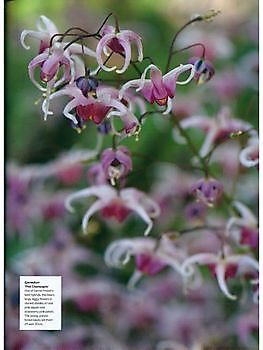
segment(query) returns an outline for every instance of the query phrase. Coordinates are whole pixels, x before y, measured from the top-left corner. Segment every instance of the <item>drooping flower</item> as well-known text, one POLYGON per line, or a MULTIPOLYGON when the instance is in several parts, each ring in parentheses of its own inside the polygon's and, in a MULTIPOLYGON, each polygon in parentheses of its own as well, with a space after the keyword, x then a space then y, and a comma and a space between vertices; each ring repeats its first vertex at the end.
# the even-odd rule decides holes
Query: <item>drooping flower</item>
POLYGON ((104 150, 101 156, 101 163, 106 177, 111 181, 112 185, 115 185, 116 181, 117 180, 126 176, 132 169, 132 164, 131 155, 129 151, 126 147, 122 146, 121 146, 114 150, 109 148, 109 149, 104 150))
POLYGON ((85 214, 82 221, 82 229, 86 233, 90 217, 97 211, 101 211, 104 216, 116 218, 121 223, 130 213, 132 211, 138 214, 147 225, 144 235, 148 235, 152 228, 153 224, 152 219, 157 217, 160 212, 159 206, 149 197, 144 193, 134 188, 128 188, 118 191, 107 185, 103 185, 99 186, 96 186, 84 189, 74 193, 67 198, 65 204, 66 208, 70 211, 73 212, 72 202, 79 199, 95 196, 98 198, 89 208, 85 214))
POLYGON ((53 87, 59 86, 61 83, 72 82, 86 71, 83 61, 76 55, 84 54, 92 57, 96 57, 96 53, 87 47, 74 43, 68 47, 66 47, 68 43, 60 41, 61 37, 53 36, 59 32, 53 22, 44 16, 40 16, 40 20, 37 24, 39 31, 24 30, 21 34, 21 43, 26 50, 31 48, 25 44, 25 38, 28 36, 40 40, 39 54, 30 62, 28 67, 29 73, 29 77, 36 87, 49 95, 53 87), (35 70, 38 66, 40 69, 40 81, 45 84, 41 84, 34 78, 35 70), (63 75, 59 80, 57 77, 61 66, 65 67, 63 75), (41 23, 41 21, 44 25, 44 28, 41 23))
POLYGON ((85 97, 82 91, 76 84, 72 84, 63 89, 50 95, 48 100, 44 100, 42 107, 45 117, 54 113, 48 110, 49 102, 55 98, 65 95, 71 96, 72 98, 70 102, 64 107, 63 114, 75 124, 78 125, 78 117, 85 122, 90 120, 99 125, 108 117, 117 116, 124 122, 124 130, 126 135, 132 135, 138 133, 139 127, 139 122, 130 110, 120 101, 116 97, 116 92, 114 88, 104 87, 99 86, 96 90, 96 98, 92 96, 85 97), (77 117, 70 111, 76 109, 77 117))
MULTIPOLYGON (((194 66, 191 64, 181 65, 175 68, 163 76, 160 69, 151 63, 144 71, 140 79, 132 80, 123 85, 120 91, 120 99, 123 96, 125 91, 130 88, 136 88, 136 92, 140 91, 147 101, 153 104, 155 101, 158 105, 162 106, 166 105, 175 95, 176 89, 176 84, 184 85, 191 81, 195 73, 194 66), (177 81, 179 75, 190 70, 191 70, 189 77, 184 81, 177 81), (146 79, 146 74, 150 69, 150 79, 146 79)), ((170 102, 168 107, 169 107, 165 113, 169 113, 172 107, 170 102)))
POLYGON ((167 266, 170 266, 178 272, 176 273, 181 273, 181 263, 186 257, 184 250, 176 248, 174 244, 167 237, 163 237, 159 242, 157 240, 150 238, 141 238, 123 239, 112 242, 108 247, 105 253, 105 261, 107 265, 117 268, 123 267, 129 261, 132 256, 135 258, 135 263, 136 269, 130 279, 129 284, 128 282, 129 287, 133 287, 144 274, 151 276, 153 276, 157 274, 167 266))
MULTIPOLYGON (((25 42, 26 37, 28 36, 32 38, 36 39, 40 41, 39 54, 45 51, 45 49, 49 48, 50 44, 50 41, 51 37, 59 32, 56 26, 50 19, 43 15, 41 15, 38 20, 36 24, 38 30, 37 31, 31 30, 23 30, 21 34, 21 38, 20 38, 22 46, 27 50, 29 50, 31 46, 26 45, 25 42)), ((54 43, 55 42, 60 38, 59 37, 55 38, 54 39, 54 43)))
POLYGON ((190 192, 196 197, 199 201, 208 206, 213 206, 220 197, 223 191, 223 186, 221 182, 212 178, 202 178, 192 185, 190 192))
POLYGON ((194 79, 198 85, 204 83, 208 82, 213 76, 215 74, 215 70, 211 62, 199 57, 193 57, 189 59, 188 63, 193 64, 195 69, 194 79))
POLYGON ((251 247, 252 249, 256 249, 258 247, 259 239, 258 225, 257 220, 253 213, 251 212, 249 208, 242 203, 237 201, 233 203, 233 204, 236 209, 240 214, 240 217, 233 216, 228 220, 227 227, 227 234, 231 237, 241 245, 245 245, 251 247))
POLYGON ((231 300, 235 300, 237 297, 229 292, 226 282, 226 279, 230 278, 234 278, 239 272, 240 268, 244 266, 257 271, 259 270, 259 266, 257 261, 252 257, 248 255, 235 254, 231 254, 224 248, 224 254, 201 253, 190 256, 183 262, 182 267, 182 273, 188 275, 192 273, 192 271, 186 273, 186 269, 190 267, 195 264, 205 265, 211 269, 216 278, 218 282, 219 287, 224 295, 231 300))
POLYGON ((123 66, 121 69, 117 69, 116 72, 120 74, 125 72, 129 65, 131 60, 131 45, 133 42, 136 44, 138 51, 138 61, 142 62, 143 58, 143 50, 140 36, 134 32, 130 30, 123 30, 117 31, 113 26, 105 25, 102 31, 102 37, 97 46, 96 52, 97 58, 98 63, 101 68, 106 71, 112 71, 116 69, 116 66, 108 68, 103 62, 102 56, 102 52, 108 56, 111 54, 108 51, 109 47, 113 52, 124 55, 125 61, 123 66))
MULTIPOLYGON (((204 116, 195 115, 188 118, 183 119, 180 124, 183 129, 193 128, 200 129, 206 133, 206 137, 203 143, 199 152, 201 157, 205 157, 211 150, 214 145, 226 140, 233 134, 247 131, 251 129, 252 125, 249 123, 239 119, 232 118, 230 110, 226 107, 223 107, 220 111, 215 118, 212 118, 204 116)), ((183 142, 183 141, 178 132, 177 129, 173 129, 173 134, 175 141, 179 142, 183 142)))

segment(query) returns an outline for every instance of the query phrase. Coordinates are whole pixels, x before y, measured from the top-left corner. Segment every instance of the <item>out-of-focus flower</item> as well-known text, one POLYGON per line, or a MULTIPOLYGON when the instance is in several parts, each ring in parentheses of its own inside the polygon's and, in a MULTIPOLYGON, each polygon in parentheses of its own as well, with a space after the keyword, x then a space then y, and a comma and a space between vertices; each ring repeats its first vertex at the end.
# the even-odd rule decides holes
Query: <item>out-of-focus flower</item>
POLYGON ((130 64, 131 58, 131 45, 133 42, 136 44, 138 51, 138 61, 142 62, 143 58, 143 50, 140 36, 134 32, 130 30, 117 30, 113 26, 105 25, 102 31, 102 37, 97 46, 96 53, 98 63, 101 68, 106 71, 112 71, 116 69, 116 66, 108 68, 103 62, 102 56, 102 52, 108 56, 110 55, 107 48, 109 48, 116 53, 123 54, 125 58, 124 66, 120 69, 117 69, 116 72, 120 74, 125 72, 130 64))
POLYGON ((77 163, 73 165, 70 165, 67 167, 58 171, 56 175, 59 180, 64 184, 69 185, 71 185, 79 181, 81 178, 83 174, 83 164, 79 163, 77 163))
POLYGON ((132 164, 131 155, 129 151, 126 147, 121 146, 116 149, 117 150, 109 149, 104 150, 101 156, 101 163, 106 177, 111 181, 112 185, 115 185, 116 181, 117 180, 126 176, 132 169, 132 164))
MULTIPOLYGON (((180 123, 183 129, 194 128, 201 129, 206 133, 206 137, 201 148, 199 152, 200 156, 205 157, 211 150, 214 145, 228 139, 232 134, 248 131, 252 128, 251 124, 242 120, 232 118, 229 108, 224 107, 220 111, 215 118, 212 118, 198 115, 183 119, 180 123)), ((178 133, 178 132, 175 128, 173 132, 174 139, 178 142, 182 142, 182 139, 178 133)))
POLYGON ((207 211, 207 208, 205 204, 201 201, 197 202, 196 202, 188 204, 185 209, 185 215, 187 220, 201 222, 199 221, 203 221, 207 211))
POLYGON ((190 192, 202 203, 208 206, 213 206, 218 200, 222 194, 223 192, 223 186, 221 182, 212 178, 202 178, 192 185, 190 192))
MULTIPOLYGON (((151 63, 144 71, 140 79, 132 80, 123 85, 120 91, 120 99, 123 96, 125 91, 130 88, 136 88, 136 92, 141 91, 146 100, 152 104, 155 102, 161 106, 167 105, 168 99, 172 99, 175 95, 176 88, 176 84, 184 85, 191 81, 195 73, 194 66, 191 64, 181 65, 167 73, 168 74, 163 75, 159 68, 152 64, 151 63), (184 81, 177 81, 179 75, 189 70, 191 70, 189 77, 184 81), (150 69, 150 79, 146 79, 146 74, 150 69)), ((171 102, 168 107, 169 107, 165 113, 169 113, 171 109, 171 102)))
POLYGON ((107 265, 119 268, 126 264, 130 260, 131 256, 135 256, 135 261, 136 269, 129 282, 129 286, 133 287, 144 274, 152 276, 160 272, 165 266, 170 266, 179 273, 181 273, 181 263, 186 257, 184 250, 176 248, 170 240, 166 236, 158 242, 154 239, 150 238, 138 238, 117 240, 111 243, 108 247, 105 253, 105 261, 107 265))
POLYGON ((212 89, 217 99, 218 97, 223 101, 230 101, 236 97, 244 86, 244 85, 239 76, 237 71, 232 67, 220 72, 221 73, 216 75, 211 82, 210 86, 212 89))
MULTIPOLYGON (((218 30, 213 32, 209 31, 203 31, 195 27, 194 29, 190 28, 186 31, 182 33, 180 37, 179 36, 177 40, 178 47, 185 47, 193 43, 205 43, 205 55, 208 60, 220 59, 224 59, 228 58, 233 54, 234 50, 233 44, 230 41, 226 35, 218 30)), ((194 46, 189 50, 192 52, 193 56, 197 56, 201 57, 203 50, 201 46, 194 46)))
POLYGON ((111 187, 106 185, 99 186, 96 186, 84 189, 74 193, 67 198, 65 204, 67 209, 72 212, 74 211, 71 203, 76 200, 93 196, 99 197, 90 207, 84 216, 82 222, 83 231, 86 232, 90 217, 97 211, 101 211, 103 216, 110 217, 115 217, 120 222, 126 219, 126 218, 132 210, 139 215, 147 224, 147 228, 144 233, 146 236, 151 231, 153 224, 152 219, 157 217, 160 213, 160 209, 157 203, 154 201, 144 193, 134 188, 128 188, 118 191, 111 187))
POLYGON ((198 85, 204 83, 208 82, 213 76, 215 74, 215 70, 211 62, 199 57, 191 57, 188 62, 194 66, 195 70, 194 79, 198 85))
POLYGON ((251 167, 258 166, 259 164, 259 141, 258 136, 253 137, 249 138, 247 145, 240 153, 239 159, 241 164, 246 167, 251 167))
POLYGON ((239 244, 244 245, 250 246, 252 249, 256 249, 258 246, 259 237, 258 226, 257 220, 255 216, 250 210, 250 209, 240 202, 235 201, 233 204, 236 209, 240 214, 240 217, 231 217, 227 224, 227 234, 235 239, 239 244))
POLYGON ((258 261, 246 254, 242 255, 240 254, 238 255, 227 253, 225 248, 224 254, 221 253, 217 254, 205 253, 201 253, 190 256, 183 262, 182 267, 182 272, 186 274, 190 274, 185 270, 195 264, 205 265, 209 267, 212 271, 216 278, 220 289, 225 296, 234 301, 237 297, 229 292, 226 282, 226 278, 232 278, 236 276, 240 267, 247 266, 252 269, 257 271, 259 270, 258 261))
POLYGON ((257 348, 258 345, 256 340, 253 335, 253 332, 257 332, 259 328, 258 309, 259 308, 255 307, 253 308, 247 312, 239 314, 235 319, 236 331, 240 340, 242 344, 250 348, 257 348))

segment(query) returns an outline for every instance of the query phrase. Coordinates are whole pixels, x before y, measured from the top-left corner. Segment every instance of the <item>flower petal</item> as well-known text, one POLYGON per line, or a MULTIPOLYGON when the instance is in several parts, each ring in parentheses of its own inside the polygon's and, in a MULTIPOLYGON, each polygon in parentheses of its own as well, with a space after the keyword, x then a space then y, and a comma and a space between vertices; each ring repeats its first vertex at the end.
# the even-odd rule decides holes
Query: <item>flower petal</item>
POLYGON ((219 262, 216 266, 216 267, 215 271, 218 283, 219 286, 224 295, 228 298, 232 300, 236 300, 237 298, 237 297, 229 292, 226 282, 225 277, 226 266, 225 263, 221 262, 219 262))
POLYGON ((87 229, 90 217, 96 212, 100 210, 104 207, 105 207, 105 201, 103 200, 98 200, 92 204, 85 214, 82 221, 82 229, 84 233, 87 233, 87 229))
POLYGON ((100 186, 96 186, 87 188, 76 192, 70 195, 66 198, 65 205, 66 209, 71 212, 74 212, 74 210, 71 203, 76 200, 92 196, 100 197, 99 198, 104 200, 105 202, 106 203, 111 200, 118 196, 114 189, 107 185, 102 185, 100 186))
POLYGON ((114 38, 115 38, 115 34, 114 33, 112 34, 107 34, 104 36, 102 38, 99 42, 96 49, 96 55, 97 61, 99 65, 103 70, 108 71, 112 71, 116 69, 117 67, 115 66, 110 68, 105 66, 103 62, 102 57, 103 48, 114 38))
POLYGON ((119 44, 123 47, 125 56, 125 59, 123 67, 121 69, 117 69, 116 72, 116 73, 120 74, 124 73, 127 69, 130 63, 131 59, 131 47, 129 42, 125 40, 120 37, 117 39, 119 40, 119 44))

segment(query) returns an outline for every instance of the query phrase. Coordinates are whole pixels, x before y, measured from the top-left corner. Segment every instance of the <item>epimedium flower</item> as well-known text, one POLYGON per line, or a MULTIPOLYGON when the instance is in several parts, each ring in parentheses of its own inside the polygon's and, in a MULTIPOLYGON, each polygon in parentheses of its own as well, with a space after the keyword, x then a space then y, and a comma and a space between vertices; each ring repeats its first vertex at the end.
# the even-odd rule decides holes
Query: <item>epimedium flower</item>
POLYGON ((143 51, 141 39, 139 35, 134 32, 130 30, 117 30, 113 26, 105 25, 102 31, 102 37, 97 46, 96 53, 98 63, 101 68, 106 71, 111 71, 116 70, 116 73, 120 74, 125 72, 129 65, 131 60, 131 45, 134 41, 138 50, 138 60, 140 63, 143 59, 143 51), (112 52, 124 55, 125 61, 123 67, 120 69, 116 69, 116 66, 112 67, 108 67, 103 63, 102 54, 103 53, 109 56, 110 54, 107 49, 111 49, 112 52))
POLYGON ((82 72, 86 70, 83 61, 76 55, 87 55, 95 58, 97 53, 85 46, 74 43, 67 47, 68 42, 61 42, 60 37, 53 36, 58 33, 58 31, 54 23, 45 16, 40 16, 40 19, 37 25, 39 30, 38 31, 24 30, 21 34, 21 43, 26 50, 31 48, 25 44, 25 38, 29 36, 34 38, 40 40, 39 54, 31 60, 28 67, 30 79, 36 87, 42 91, 47 91, 48 95, 52 88, 64 82, 72 82, 82 72), (34 74, 37 67, 41 69, 40 78, 41 82, 48 85, 46 87, 42 85, 35 79, 34 74), (63 77, 57 80, 57 75, 62 65, 64 68, 64 72, 63 77), (41 24, 42 21, 45 27, 41 24))
POLYGON ((126 176, 132 169, 132 163, 130 151, 124 146, 119 146, 116 150, 109 148, 103 151, 101 155, 101 163, 106 177, 110 180, 112 185, 115 185, 117 180, 126 176))
MULTIPOLYGON (((222 142, 226 140, 232 136, 230 135, 246 132, 249 134, 248 130, 251 130, 252 126, 251 124, 242 120, 235 118, 233 118, 230 111, 227 107, 223 107, 216 116, 213 118, 205 116, 195 115, 184 119, 180 122, 180 126, 184 129, 193 128, 199 129, 205 132, 206 137, 203 143, 199 152, 200 156, 204 157, 209 154, 214 145, 222 142)), ((179 142, 183 142, 183 141, 179 134, 177 129, 173 129, 173 134, 175 141, 179 142)))
POLYGON ((105 261, 108 266, 120 268, 129 262, 131 257, 133 256, 135 260, 135 265, 136 269, 128 282, 128 287, 133 287, 143 275, 153 276, 157 274, 167 266, 170 266, 179 273, 181 273, 181 263, 186 257, 184 250, 176 248, 170 240, 166 237, 162 238, 159 242, 155 239, 146 237, 142 238, 135 238, 118 240, 111 243, 106 250, 105 255, 105 261))
POLYGON ((229 219, 227 225, 227 235, 231 237, 241 245, 245 245, 250 247, 255 250, 258 246, 259 240, 258 224, 257 220, 255 216, 247 206, 240 202, 236 201, 233 205, 240 215, 240 217, 234 216, 229 219))
POLYGON ((211 62, 199 57, 193 57, 189 59, 188 63, 193 64, 195 68, 194 80, 196 81, 197 85, 208 82, 213 76, 215 74, 215 70, 211 62))
MULTIPOLYGON (((59 32, 56 26, 50 19, 43 15, 41 15, 36 23, 37 28, 38 30, 37 31, 31 30, 23 30, 21 34, 21 38, 20 38, 22 46, 28 51, 31 47, 25 44, 25 40, 27 36, 34 38, 40 41, 39 53, 41 53, 45 51, 45 49, 49 48, 50 44, 50 41, 51 37, 59 32)), ((54 42, 58 40, 58 38, 54 38, 54 42)))
POLYGON ((132 135, 137 134, 140 127, 139 122, 132 112, 120 101, 116 97, 116 92, 114 88, 99 86, 96 89, 96 98, 92 96, 84 96, 83 92, 75 83, 65 87, 65 88, 50 95, 48 99, 44 100, 42 107, 44 114, 44 118, 46 119, 48 115, 52 115, 54 113, 48 110, 49 102, 55 98, 65 95, 72 97, 71 101, 64 107, 63 114, 75 124, 77 127, 79 123, 79 119, 85 122, 90 120, 99 125, 104 121, 106 117, 109 118, 115 116, 119 117, 124 123, 124 130, 126 135, 132 135), (75 109, 76 111, 76 117, 71 111, 75 109))
MULTIPOLYGON (((150 64, 144 71, 140 79, 132 80, 123 85, 120 91, 120 99, 124 95, 125 91, 130 88, 136 88, 137 92, 141 91, 142 94, 147 101, 152 104, 155 102, 161 106, 167 105, 168 100, 172 99, 175 95, 176 88, 176 84, 184 85, 191 81, 195 73, 195 67, 191 64, 181 65, 175 68, 163 76, 161 71, 156 65, 150 64), (189 70, 191 70, 189 77, 184 81, 177 81, 179 75, 189 70), (149 70, 150 72, 150 79, 146 79, 146 75, 149 70)), ((172 107, 170 102, 168 108, 165 113, 169 113, 172 107)))
POLYGON ((187 272, 186 270, 190 267, 196 264, 203 265, 207 266, 212 272, 216 278, 220 289, 225 296, 234 301, 237 297, 229 292, 226 282, 227 279, 236 277, 239 272, 240 268, 247 267, 254 270, 258 271, 259 269, 258 261, 257 261, 252 257, 248 255, 232 254, 225 247, 223 254, 221 252, 217 254, 207 253, 199 253, 188 257, 182 264, 182 272, 185 276, 190 275, 194 272, 191 270, 187 272))
POLYGON ((222 194, 223 192, 223 186, 221 182, 215 179, 211 178, 202 178, 192 185, 190 192, 195 196, 197 200, 204 204, 208 206, 213 206, 218 200, 222 194))
POLYGON ((152 220, 160 215, 160 209, 157 203, 156 203, 144 193, 134 188, 128 188, 118 191, 108 185, 101 185, 87 188, 76 192, 68 196, 65 202, 65 206, 70 212, 74 212, 72 205, 73 201, 94 196, 98 198, 89 208, 85 214, 82 221, 82 229, 86 233, 90 217, 97 211, 101 211, 102 215, 108 217, 106 218, 112 217, 116 218, 121 223, 132 211, 138 214, 147 225, 144 235, 148 235, 152 228, 153 224, 152 220))

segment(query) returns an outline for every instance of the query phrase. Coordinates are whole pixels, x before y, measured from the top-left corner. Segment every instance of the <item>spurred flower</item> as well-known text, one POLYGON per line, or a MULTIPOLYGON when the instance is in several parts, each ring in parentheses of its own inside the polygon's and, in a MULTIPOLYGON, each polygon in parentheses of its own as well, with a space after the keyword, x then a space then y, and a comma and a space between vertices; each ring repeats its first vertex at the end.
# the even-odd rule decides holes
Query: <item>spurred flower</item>
MULTIPOLYGON (((252 128, 251 124, 240 119, 233 118, 230 111, 227 107, 223 107, 219 112, 214 118, 203 116, 195 115, 184 119, 179 123, 183 129, 193 128, 200 129, 206 133, 206 137, 203 143, 199 152, 201 157, 205 157, 211 150, 214 145, 230 138, 232 134, 238 133, 246 131, 246 132, 252 128)), ((177 129, 174 129, 173 132, 174 139, 178 142, 183 142, 182 138, 178 133, 177 129)))
POLYGON ((171 266, 176 272, 181 273, 181 263, 186 257, 184 250, 175 248, 176 247, 168 237, 163 237, 159 242, 152 238, 141 238, 123 239, 112 242, 108 247, 105 253, 105 261, 108 266, 119 268, 128 263, 132 255, 135 259, 136 269, 130 279, 129 284, 128 282, 129 287, 133 287, 144 274, 152 276, 157 274, 167 266, 171 266))
POLYGON ((84 232, 87 232, 88 223, 90 218, 95 212, 100 211, 107 217, 115 217, 120 222, 124 220, 128 215, 132 211, 138 214, 147 224, 147 228, 144 233, 144 235, 148 235, 152 228, 153 224, 152 219, 160 215, 160 209, 157 203, 156 203, 144 193, 134 188, 127 188, 119 191, 119 192, 110 186, 106 185, 101 185, 87 188, 74 193, 67 198, 65 204, 66 208, 70 211, 73 212, 72 202, 79 199, 95 196, 98 198, 89 208, 85 214, 82 221, 82 227, 84 232))
POLYGON ((41 16, 37 24, 38 30, 39 31, 25 30, 21 33, 21 43, 26 50, 31 48, 25 44, 25 38, 28 36, 39 40, 40 42, 39 54, 30 62, 28 67, 30 80, 35 84, 37 88, 50 94, 52 88, 57 86, 65 82, 73 82, 77 77, 85 72, 85 67, 83 61, 76 55, 84 54, 92 57, 96 57, 96 53, 87 47, 74 43, 66 48, 67 42, 60 42, 61 36, 53 36, 58 33, 58 30, 53 22, 45 16, 41 16), (36 67, 40 67, 40 81, 46 85, 41 84, 35 79, 34 75, 36 67), (56 79, 61 66, 65 67, 63 75, 60 79, 56 79))
MULTIPOLYGON (((163 76, 161 70, 151 63, 144 71, 140 79, 132 80, 123 85, 120 91, 120 99, 123 96, 125 91, 130 88, 136 88, 136 91, 140 91, 148 102, 152 103, 156 102, 159 106, 167 105, 168 99, 172 99, 175 95, 176 89, 176 84, 184 85, 191 81, 194 75, 195 71, 193 64, 181 65, 175 68, 163 76), (184 81, 177 81, 179 75, 189 70, 191 70, 189 77, 184 81), (146 74, 150 69, 150 79, 146 79, 146 74)), ((169 109, 165 113, 169 113, 172 107, 170 102, 169 109)))
POLYGON ((52 115, 54 113, 49 110, 49 102, 55 98, 65 95, 72 97, 71 101, 65 106, 63 113, 66 117, 70 119, 74 124, 79 125, 78 117, 85 122, 90 120, 99 125, 103 122, 106 117, 118 116, 124 122, 124 130, 127 135, 132 135, 137 133, 139 129, 139 122, 133 114, 121 101, 116 98, 116 90, 113 88, 99 86, 96 90, 96 98, 92 96, 84 97, 82 90, 74 83, 57 92, 50 95, 49 98, 44 100, 42 107, 45 118, 46 119, 48 115, 52 115), (77 117, 70 111, 76 109, 77 117))
POLYGON ((190 275, 194 272, 190 271, 185 271, 190 267, 195 264, 205 265, 211 269, 215 276, 218 282, 219 287, 225 296, 230 299, 235 300, 237 297, 229 292, 226 282, 226 279, 230 278, 234 278, 238 273, 240 268, 247 267, 254 270, 258 271, 259 268, 258 263, 254 258, 248 255, 240 255, 231 254, 225 250, 224 254, 218 253, 220 254, 205 253, 201 253, 190 256, 183 262, 182 267, 182 272, 185 276, 190 275))
POLYGON ((258 246, 259 240, 258 224, 255 216, 248 207, 247 207, 242 203, 237 201, 233 203, 236 210, 240 213, 240 217, 234 216, 229 219, 227 225, 227 234, 231 237, 241 245, 245 245, 250 247, 255 250, 258 246))
POLYGON ((102 31, 102 38, 99 42, 97 46, 96 52, 97 58, 98 63, 101 68, 106 71, 111 71, 116 69, 116 66, 108 68, 103 62, 102 56, 102 52, 108 56, 111 54, 107 50, 110 49, 114 52, 124 55, 125 59, 124 65, 121 69, 117 69, 116 72, 120 74, 125 72, 129 65, 131 60, 131 45, 133 42, 136 44, 138 51, 138 61, 142 62, 143 58, 143 50, 140 36, 134 32, 130 30, 123 30, 117 31, 113 26, 105 25, 102 31))

